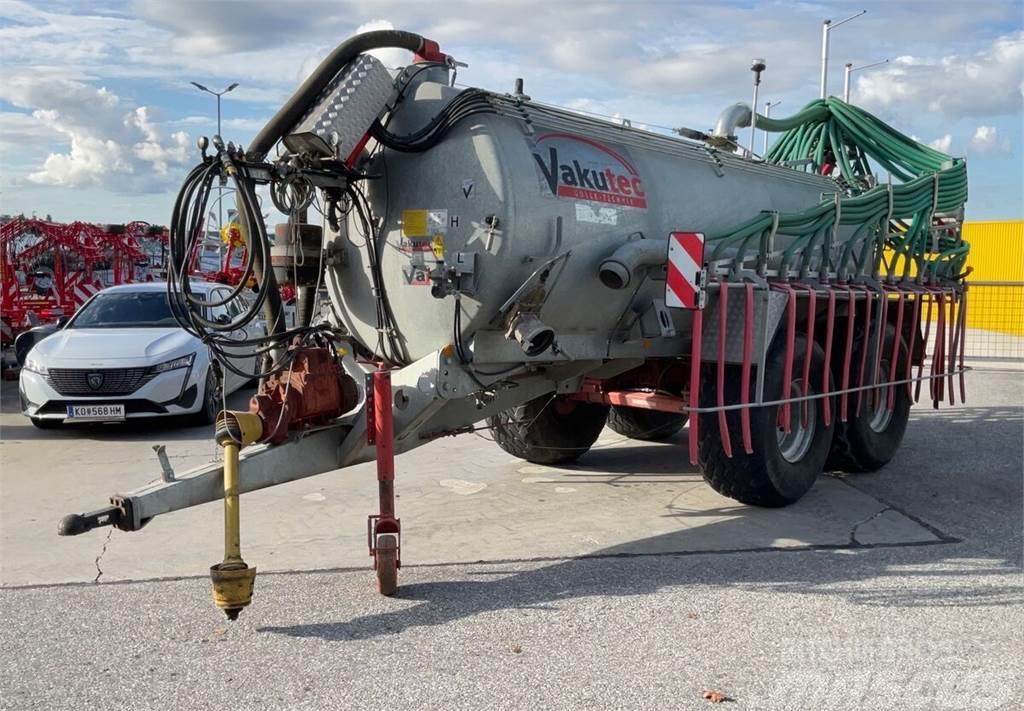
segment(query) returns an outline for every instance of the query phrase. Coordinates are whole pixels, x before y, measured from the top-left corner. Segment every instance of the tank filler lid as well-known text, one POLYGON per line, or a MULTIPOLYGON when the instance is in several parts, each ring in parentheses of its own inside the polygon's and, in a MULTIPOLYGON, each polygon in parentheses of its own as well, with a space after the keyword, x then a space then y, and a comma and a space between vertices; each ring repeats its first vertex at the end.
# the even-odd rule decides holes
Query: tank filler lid
POLYGON ((343 68, 326 86, 314 105, 282 141, 291 153, 312 153, 327 157, 336 157, 352 167, 368 139, 370 127, 389 105, 395 91, 393 78, 383 64, 371 55, 362 54, 343 68))

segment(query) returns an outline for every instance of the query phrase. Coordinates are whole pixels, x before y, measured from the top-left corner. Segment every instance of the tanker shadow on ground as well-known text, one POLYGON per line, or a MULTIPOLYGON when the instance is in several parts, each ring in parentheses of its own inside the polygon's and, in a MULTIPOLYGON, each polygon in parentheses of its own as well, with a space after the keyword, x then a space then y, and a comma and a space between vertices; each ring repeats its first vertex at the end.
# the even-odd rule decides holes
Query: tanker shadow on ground
MULTIPOLYGON (((929 542, 868 545, 809 546, 804 548, 701 551, 694 541, 713 532, 716 538, 728 539, 730 530, 739 530, 745 515, 756 515, 756 510, 737 505, 714 511, 673 511, 670 515, 681 518, 728 514, 731 518, 603 549, 587 556, 521 570, 502 569, 501 563, 466 567, 463 580, 405 584, 397 597, 420 604, 346 620, 260 628, 262 632, 335 641, 370 639, 420 627, 438 626, 500 609, 543 610, 560 615, 559 602, 569 599, 599 596, 641 596, 678 586, 713 586, 789 594, 843 596, 850 605, 897 607, 995 607, 1024 605, 1024 592, 1019 583, 1021 561, 1019 533, 1008 537, 991 531, 969 511, 958 520, 929 521, 939 539, 929 542), (938 529, 946 525, 974 532, 966 541, 946 535, 938 529)), ((1024 407, 966 408, 915 412, 918 446, 945 435, 951 450, 959 452, 982 431, 986 440, 1020 453, 1024 407), (983 430, 949 430, 955 424, 974 424, 983 430)), ((984 503, 991 520, 1020 523, 1021 484, 1018 459, 963 477, 964 462, 937 452, 937 460, 949 460, 944 469, 932 472, 940 485, 963 486, 957 497, 984 490, 1004 491, 984 503)), ((699 612, 701 596, 698 588, 693 595, 693 610, 679 609, 677 613, 699 612)), ((899 477, 901 470, 867 476, 878 484, 884 476, 899 477)), ((618 461, 618 454, 600 463, 603 467, 618 461)), ((685 446, 680 448, 679 462, 687 463, 685 446)))

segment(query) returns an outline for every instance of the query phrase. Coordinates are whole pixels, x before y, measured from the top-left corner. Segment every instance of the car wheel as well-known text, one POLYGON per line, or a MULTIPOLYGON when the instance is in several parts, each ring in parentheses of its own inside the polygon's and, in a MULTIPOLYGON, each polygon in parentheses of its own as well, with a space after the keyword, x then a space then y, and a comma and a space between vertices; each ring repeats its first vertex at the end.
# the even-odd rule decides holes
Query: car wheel
POLYGON ((58 420, 35 418, 30 418, 32 425, 37 428, 45 430, 50 429, 55 429, 61 426, 63 423, 58 420))
POLYGON ((214 366, 208 367, 203 394, 202 408, 194 416, 197 424, 208 425, 214 422, 218 413, 223 409, 223 395, 221 378, 216 374, 214 366))

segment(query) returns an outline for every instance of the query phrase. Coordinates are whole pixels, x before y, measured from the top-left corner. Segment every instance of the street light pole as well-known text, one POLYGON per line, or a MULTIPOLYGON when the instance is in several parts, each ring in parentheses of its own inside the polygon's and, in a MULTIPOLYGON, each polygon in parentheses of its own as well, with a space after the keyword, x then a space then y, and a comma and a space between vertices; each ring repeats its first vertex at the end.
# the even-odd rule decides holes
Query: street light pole
POLYGON ((827 19, 823 21, 822 30, 821 55, 820 96, 821 99, 825 99, 827 95, 828 63, 829 49, 829 32, 834 29, 866 13, 867 9, 862 11, 833 24, 831 20, 827 19))
POLYGON ((758 91, 761 80, 761 73, 765 70, 766 66, 765 60, 761 58, 754 58, 751 63, 751 70, 754 74, 753 96, 751 107, 751 134, 749 148, 750 154, 752 158, 754 154, 754 147, 756 136, 756 119, 757 115, 756 110, 758 102, 758 91))
MULTIPOLYGON (((236 82, 231 84, 220 92, 216 92, 197 82, 192 81, 191 84, 201 91, 212 95, 216 97, 217 114, 217 135, 221 137, 221 97, 230 92, 240 85, 236 82)), ((223 228, 223 186, 218 185, 218 229, 223 228)))
POLYGON ((850 99, 851 83, 851 74, 854 72, 889 63, 889 58, 881 61, 855 67, 850 63, 845 63, 844 80, 844 85, 843 98, 844 102, 849 103, 850 99))
MULTIPOLYGON (((777 106, 783 102, 780 100, 775 102, 765 101, 765 112, 764 114, 766 118, 770 118, 771 110, 774 106, 777 106)), ((763 131, 763 145, 762 156, 768 153, 768 131, 763 131)))

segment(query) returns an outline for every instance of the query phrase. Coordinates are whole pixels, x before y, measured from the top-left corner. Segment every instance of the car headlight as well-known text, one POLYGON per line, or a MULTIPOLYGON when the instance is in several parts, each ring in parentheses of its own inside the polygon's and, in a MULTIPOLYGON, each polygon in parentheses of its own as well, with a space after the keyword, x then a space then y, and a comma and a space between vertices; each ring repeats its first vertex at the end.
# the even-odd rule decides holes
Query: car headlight
POLYGON ((194 360, 196 354, 194 353, 180 357, 158 364, 149 368, 149 373, 154 375, 173 370, 190 367, 194 360))
POLYGON ((30 353, 26 359, 23 368, 27 371, 46 376, 48 373, 48 369, 42 362, 35 358, 30 353))

